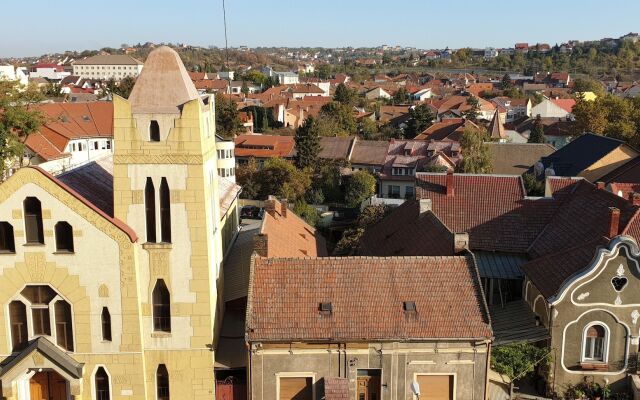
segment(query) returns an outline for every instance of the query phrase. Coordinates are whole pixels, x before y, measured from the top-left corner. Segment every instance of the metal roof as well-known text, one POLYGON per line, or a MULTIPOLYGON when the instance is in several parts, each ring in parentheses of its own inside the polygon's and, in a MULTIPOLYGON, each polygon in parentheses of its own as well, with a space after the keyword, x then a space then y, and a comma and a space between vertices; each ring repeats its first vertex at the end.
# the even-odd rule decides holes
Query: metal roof
POLYGON ((483 278, 512 279, 521 279, 525 276, 519 267, 523 265, 528 261, 525 255, 495 252, 479 251, 474 251, 475 256, 480 275, 483 278))

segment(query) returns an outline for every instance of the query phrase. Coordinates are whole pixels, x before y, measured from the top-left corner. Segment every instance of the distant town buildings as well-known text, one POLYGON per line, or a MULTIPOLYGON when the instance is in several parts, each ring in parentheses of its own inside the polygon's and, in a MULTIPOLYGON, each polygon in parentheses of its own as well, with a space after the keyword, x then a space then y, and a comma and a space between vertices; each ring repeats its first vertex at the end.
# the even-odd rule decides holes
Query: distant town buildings
POLYGON ((126 77, 137 77, 143 69, 143 63, 136 59, 128 55, 98 55, 73 62, 73 75, 87 79, 110 80, 120 80, 126 77))

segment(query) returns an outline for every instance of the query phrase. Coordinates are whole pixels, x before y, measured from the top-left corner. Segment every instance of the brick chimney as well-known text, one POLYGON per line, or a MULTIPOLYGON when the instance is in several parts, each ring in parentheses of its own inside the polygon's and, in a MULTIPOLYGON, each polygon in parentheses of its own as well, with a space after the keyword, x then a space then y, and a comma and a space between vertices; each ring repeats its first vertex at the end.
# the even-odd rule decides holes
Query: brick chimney
POLYGON ((446 193, 447 197, 453 197, 455 193, 453 172, 451 171, 447 171, 446 176, 446 193))
POLYGON ((635 206, 640 206, 640 193, 632 192, 630 192, 629 197, 629 201, 635 206))
POLYGON ((286 199, 282 199, 280 202, 281 206, 280 209, 280 213, 283 218, 286 218, 287 216, 288 201, 286 199))
POLYGON ((419 215, 422 216, 426 213, 432 210, 432 200, 430 199, 420 199, 419 202, 419 215))
POLYGON ((618 235, 619 231, 620 214, 620 210, 619 209, 614 207, 610 207, 609 209, 610 213, 609 233, 607 237, 612 238, 618 235))
POLYGON ((596 187, 597 189, 601 189, 601 190, 605 189, 605 183, 601 181, 597 181, 599 182, 596 182, 596 187))
POLYGON ((269 196, 267 200, 264 203, 264 210, 272 216, 275 216, 276 206, 276 202, 275 198, 272 197, 274 196, 269 196))

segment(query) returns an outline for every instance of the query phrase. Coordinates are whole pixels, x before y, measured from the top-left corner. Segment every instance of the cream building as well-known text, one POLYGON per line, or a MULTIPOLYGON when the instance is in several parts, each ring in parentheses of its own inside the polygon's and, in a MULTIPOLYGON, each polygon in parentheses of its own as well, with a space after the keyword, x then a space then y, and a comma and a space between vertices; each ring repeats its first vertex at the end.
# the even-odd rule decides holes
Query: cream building
POLYGON ((75 176, 65 175, 64 182, 37 168, 22 168, 0 186, 0 327, 0 398, 13 400, 40 399, 60 400, 161 399, 212 399, 215 395, 213 367, 221 307, 220 269, 224 253, 237 231, 237 197, 241 188, 217 174, 214 104, 212 96, 200 97, 176 52, 165 46, 152 51, 129 99, 114 98, 114 152, 111 172, 96 164, 78 168, 75 176), (102 174, 93 178, 90 168, 99 168, 102 174), (110 183, 104 174, 112 176, 110 183))
POLYGON ((126 77, 137 77, 141 72, 143 67, 143 63, 136 59, 128 55, 99 55, 80 60, 73 62, 73 75, 78 76, 84 79, 95 79, 106 80, 110 79, 119 80, 126 77))

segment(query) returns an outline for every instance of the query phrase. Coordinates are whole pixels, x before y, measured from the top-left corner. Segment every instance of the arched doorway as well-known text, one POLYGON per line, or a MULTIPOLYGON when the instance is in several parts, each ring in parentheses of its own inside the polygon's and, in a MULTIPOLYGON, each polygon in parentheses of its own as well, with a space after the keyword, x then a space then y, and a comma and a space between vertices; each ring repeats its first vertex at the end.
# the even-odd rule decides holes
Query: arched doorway
POLYGON ((68 381, 56 372, 48 370, 50 371, 37 371, 29 380, 30 400, 68 400, 68 381))

